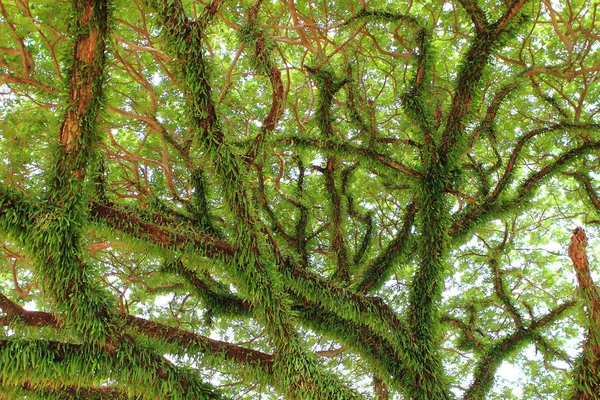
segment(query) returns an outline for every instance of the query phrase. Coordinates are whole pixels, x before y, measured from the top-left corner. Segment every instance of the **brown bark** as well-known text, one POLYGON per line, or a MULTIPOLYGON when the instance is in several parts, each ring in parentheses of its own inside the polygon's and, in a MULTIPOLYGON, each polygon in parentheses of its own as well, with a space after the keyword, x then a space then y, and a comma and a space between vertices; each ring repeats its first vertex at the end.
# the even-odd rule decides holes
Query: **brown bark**
MULTIPOLYGON (((97 202, 90 202, 90 214, 95 218, 104 220, 111 227, 140 238, 141 239, 149 240, 163 247, 175 247, 183 250, 190 245, 197 249, 202 250, 207 256, 216 257, 230 257, 235 253, 236 249, 228 243, 227 243, 195 229, 193 237, 187 236, 169 229, 162 226, 146 222, 140 218, 118 209, 111 205, 102 204, 97 202)), ((167 224, 176 222, 163 219, 161 222, 167 224)))
MULTIPOLYGON (((131 315, 121 314, 126 326, 135 329, 142 335, 182 347, 196 346, 211 354, 221 354, 227 359, 245 365, 251 364, 269 374, 273 374, 272 367, 273 360, 272 355, 210 338, 177 328, 131 315)), ((53 314, 47 312, 31 311, 26 310, 0 293, 0 309, 7 315, 0 318, 0 326, 8 326, 16 322, 31 327, 46 327, 61 328, 60 323, 53 314)), ((104 346, 108 349, 116 350, 118 344, 108 343, 104 346)))
POLYGON ((105 40, 107 28, 107 3, 103 1, 76 1, 75 5, 82 8, 78 23, 78 27, 82 28, 81 33, 77 36, 74 51, 69 84, 69 104, 59 134, 59 141, 65 156, 59 166, 59 174, 71 175, 78 179, 82 179, 85 173, 85 166, 90 149, 86 140, 82 140, 84 135, 89 135, 98 113, 99 101, 102 95, 102 78, 104 74, 104 53, 106 46, 105 40))
POLYGON ((568 250, 568 254, 573 263, 579 287, 580 287, 586 310, 588 321, 587 337, 583 347, 583 351, 582 358, 578 367, 575 371, 576 376, 574 377, 576 384, 575 392, 572 398, 575 399, 587 400, 598 399, 600 395, 600 341, 600 295, 597 287, 594 283, 591 277, 586 250, 588 241, 583 228, 577 227, 573 232, 570 245, 568 250))
POLYGON ((378 400, 387 400, 389 399, 389 395, 387 386, 383 380, 376 375, 375 375, 373 379, 374 380, 375 390, 375 398, 378 400))

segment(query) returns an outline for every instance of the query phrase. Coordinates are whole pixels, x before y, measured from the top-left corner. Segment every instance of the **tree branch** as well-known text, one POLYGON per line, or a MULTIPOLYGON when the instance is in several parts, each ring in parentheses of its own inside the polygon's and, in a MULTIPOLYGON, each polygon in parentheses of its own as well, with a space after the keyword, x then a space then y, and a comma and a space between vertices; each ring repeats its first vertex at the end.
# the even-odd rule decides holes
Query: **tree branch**
POLYGON ((402 227, 393 241, 365 267, 360 276, 356 285, 356 291, 359 293, 367 293, 380 287, 389 275, 396 264, 397 260, 408 251, 410 239, 415 217, 417 210, 416 203, 412 202, 407 207, 402 227))
MULTIPOLYGON (((272 366, 273 360, 271 355, 225 342, 216 340, 187 331, 131 315, 120 314, 120 318, 124 321, 125 326, 134 329, 137 333, 168 344, 175 345, 179 349, 186 349, 190 355, 189 351, 197 352, 218 361, 222 356, 227 360, 235 362, 246 367, 254 367, 268 375, 273 375, 272 366)), ((63 328, 60 322, 52 313, 33 311, 27 311, 0 293, 0 307, 7 317, 0 317, 0 325, 9 326, 13 324, 34 327, 44 327, 63 328)), ((119 343, 107 343, 108 348, 118 348, 119 343)))
POLYGON ((154 356, 146 350, 125 341, 120 342, 118 346, 90 344, 72 344, 61 342, 42 340, 24 340, 4 339, 0 341, 1 374, 4 382, 15 384, 27 383, 34 386, 45 385, 50 381, 62 386, 93 386, 99 377, 113 379, 118 386, 148 398, 164 398, 170 396, 177 396, 183 399, 221 399, 222 397, 213 387, 200 381, 197 374, 175 366, 161 357, 154 356), (12 362, 15 354, 19 354, 19 362, 12 362), (53 368, 41 367, 50 365, 53 368))
POLYGON ((497 371, 501 364, 506 358, 531 340, 537 337, 536 331, 547 326, 556 320, 567 310, 571 308, 576 304, 573 300, 562 304, 548 312, 545 316, 532 322, 528 327, 524 326, 519 327, 511 334, 497 341, 490 346, 488 350, 478 362, 475 368, 473 380, 463 397, 464 400, 484 400, 493 385, 497 371))
POLYGON ((568 250, 568 254, 573 264, 581 294, 586 308, 587 320, 587 336, 583 346, 583 351, 574 372, 575 389, 572 399, 590 400, 596 399, 600 392, 600 291, 592 279, 590 272, 586 249, 588 241, 583 228, 577 227, 573 232, 568 250))
POLYGON ((485 14, 478 4, 476 0, 459 0, 459 1, 471 19, 478 33, 485 31, 487 28, 488 22, 485 14))

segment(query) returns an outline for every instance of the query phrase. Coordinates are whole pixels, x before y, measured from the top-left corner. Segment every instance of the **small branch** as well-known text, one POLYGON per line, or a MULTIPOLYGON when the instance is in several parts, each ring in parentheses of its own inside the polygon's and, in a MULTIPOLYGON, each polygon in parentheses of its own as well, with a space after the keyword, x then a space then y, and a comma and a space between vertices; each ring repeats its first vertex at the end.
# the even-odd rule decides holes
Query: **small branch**
POLYGON ((572 124, 557 124, 552 127, 533 130, 524 136, 516 145, 506 166, 504 175, 499 180, 493 192, 479 205, 475 205, 465 208, 464 212, 456 214, 449 234, 455 238, 462 237, 473 229, 476 224, 499 212, 506 212, 520 206, 532 196, 536 187, 545 179, 551 176, 567 164, 582 155, 594 150, 600 149, 600 142, 589 142, 571 149, 556 157, 554 162, 548 164, 544 167, 528 176, 517 189, 517 194, 510 199, 500 202, 498 200, 501 194, 505 192, 513 178, 513 174, 518 156, 525 143, 535 136, 543 133, 567 128, 578 129, 596 129, 600 128, 597 124, 576 125, 572 124))
POLYGON ((340 347, 335 349, 330 350, 316 351, 315 354, 319 357, 325 357, 329 358, 338 356, 346 351, 346 348, 343 346, 340 347))
POLYGON ((583 185, 586 192, 589 198, 596 210, 600 211, 600 199, 599 199, 596 191, 592 185, 589 176, 585 174, 581 173, 569 173, 565 172, 564 175, 571 176, 578 180, 583 185))
POLYGON ((285 101, 285 96, 284 87, 281 76, 281 72, 272 60, 270 56, 272 50, 263 30, 258 27, 258 14, 263 0, 259 0, 249 9, 248 16, 247 31, 242 38, 247 45, 253 45, 254 51, 253 59, 257 72, 265 74, 270 80, 272 91, 272 98, 270 111, 263 121, 260 134, 257 135, 246 154, 246 161, 251 162, 256 158, 268 133, 274 131, 283 113, 285 101))
POLYGON ((408 249, 408 245, 412 230, 415 216, 417 211, 416 202, 408 204, 404 218, 402 227, 395 239, 369 264, 365 267, 359 279, 356 289, 357 293, 367 293, 379 287, 389 275, 390 271, 395 265, 399 257, 406 253, 408 249))
POLYGON ((512 300, 506 292, 505 287, 503 280, 502 273, 498 265, 498 261, 496 258, 492 258, 489 263, 492 273, 494 280, 494 286, 496 294, 503 304, 505 309, 513 320, 518 328, 522 326, 523 322, 522 317, 519 312, 514 305, 512 300))
POLYGON ((416 171, 397 161, 392 159, 388 156, 366 148, 351 145, 347 142, 336 142, 329 140, 328 141, 313 139, 302 137, 295 137, 287 139, 287 140, 302 146, 302 145, 319 149, 327 152, 331 154, 336 154, 336 153, 355 158, 358 156, 363 156, 376 163, 389 169, 409 176, 413 178, 417 178, 421 175, 416 171))

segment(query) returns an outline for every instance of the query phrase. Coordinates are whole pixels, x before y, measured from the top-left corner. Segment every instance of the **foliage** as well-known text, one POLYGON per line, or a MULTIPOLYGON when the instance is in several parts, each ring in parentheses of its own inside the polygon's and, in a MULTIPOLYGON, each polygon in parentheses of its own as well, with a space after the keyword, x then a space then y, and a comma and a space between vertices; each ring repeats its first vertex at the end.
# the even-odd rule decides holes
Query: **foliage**
POLYGON ((0 234, 3 242, 0 275, 0 387, 7 398, 162 398, 419 399, 598 398, 600 385, 600 296, 593 280, 597 254, 581 229, 571 232, 583 225, 593 245, 600 208, 598 196, 600 153, 600 37, 595 29, 598 5, 585 1, 472 0, 395 2, 377 1, 294 2, 288 1, 88 0, 0 0, 0 234))

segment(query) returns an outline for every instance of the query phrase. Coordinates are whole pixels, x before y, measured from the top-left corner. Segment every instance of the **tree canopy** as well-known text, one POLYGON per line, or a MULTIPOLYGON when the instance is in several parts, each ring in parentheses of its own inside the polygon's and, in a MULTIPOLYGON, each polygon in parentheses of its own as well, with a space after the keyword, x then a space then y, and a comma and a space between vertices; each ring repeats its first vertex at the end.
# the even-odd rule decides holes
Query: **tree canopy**
POLYGON ((600 35, 596 1, 461 0, 393 2, 382 0, 291 1, 159 0, 0 0, 0 322, 0 398, 55 399, 201 399, 226 398, 353 399, 597 399, 600 395, 600 299, 597 286, 597 227, 600 220, 600 35))

